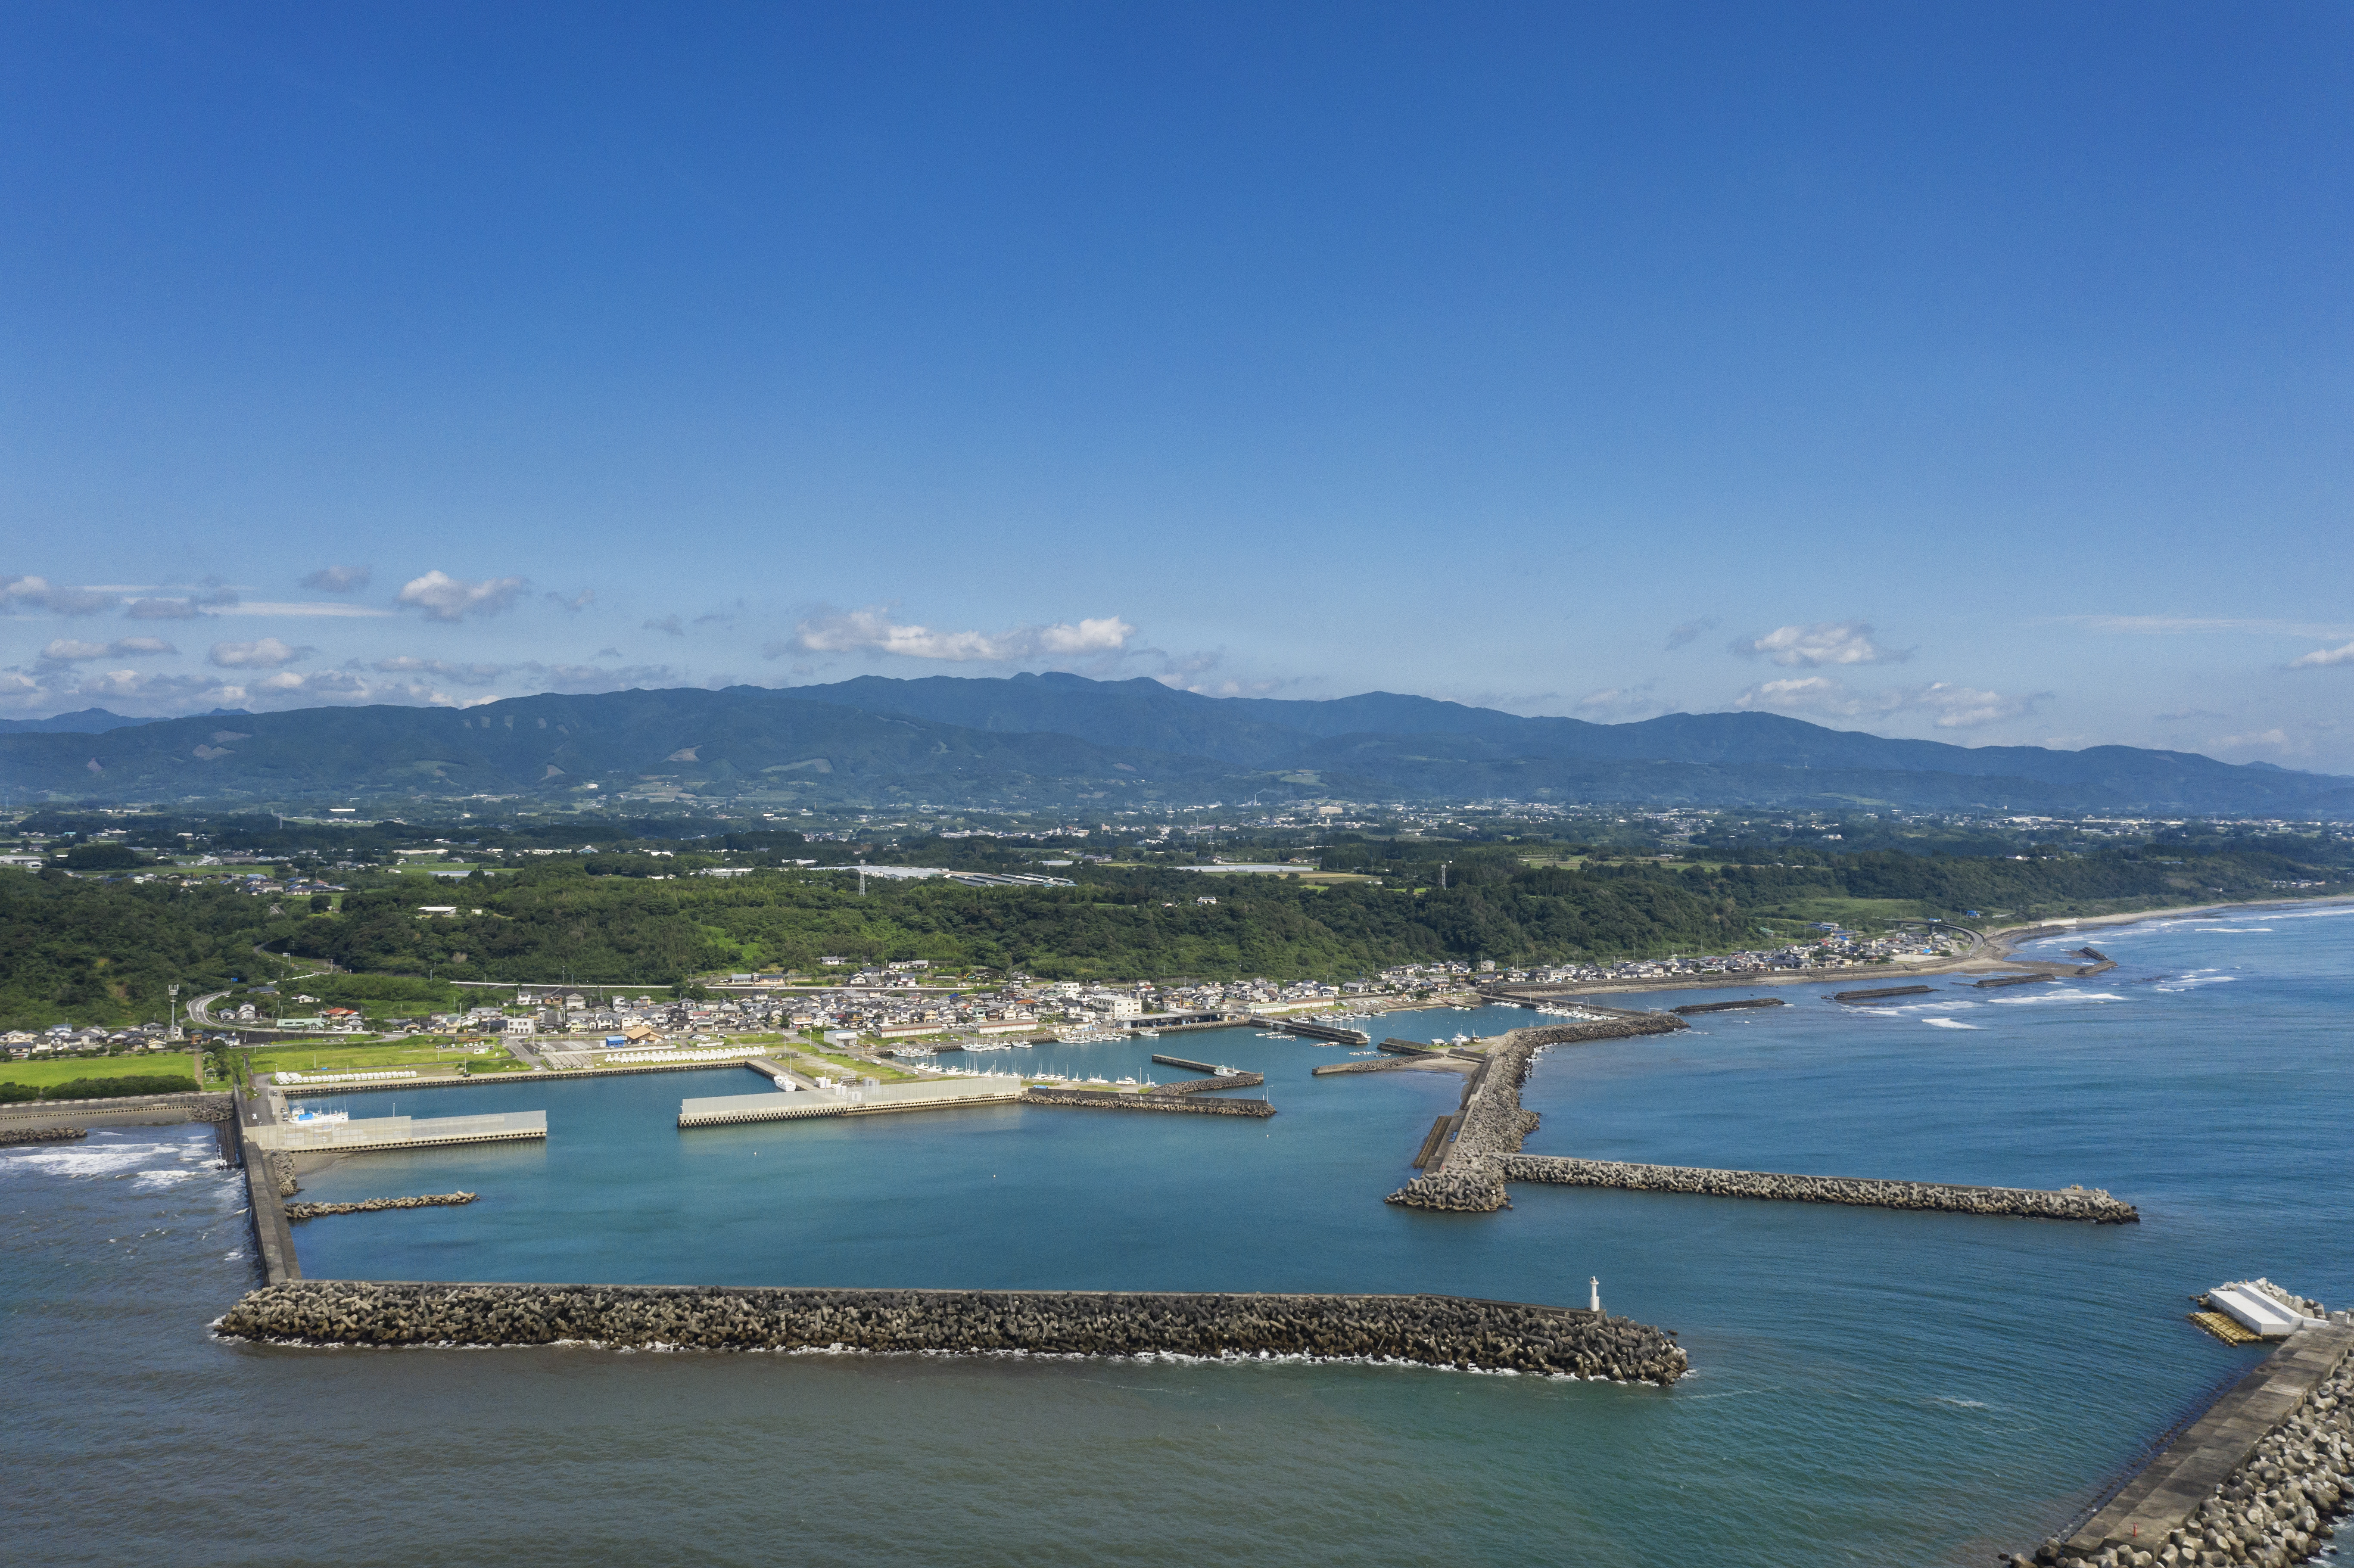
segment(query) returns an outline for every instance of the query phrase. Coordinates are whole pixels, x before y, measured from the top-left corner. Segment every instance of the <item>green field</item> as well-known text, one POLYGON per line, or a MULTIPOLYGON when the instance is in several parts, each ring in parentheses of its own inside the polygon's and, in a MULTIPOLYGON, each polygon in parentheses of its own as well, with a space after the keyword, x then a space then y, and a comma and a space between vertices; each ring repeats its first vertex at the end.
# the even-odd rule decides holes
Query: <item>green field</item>
POLYGON ((447 1044, 447 1036, 420 1036, 398 1042, 376 1044, 349 1044, 326 1041, 252 1048, 249 1054, 253 1073, 289 1071, 301 1073, 371 1071, 401 1068, 453 1070, 470 1063, 476 1072, 493 1068, 529 1069, 497 1044, 489 1055, 473 1055, 459 1050, 436 1050, 436 1043, 447 1044))
POLYGON ((77 1056, 0 1062, 0 1080, 39 1086, 84 1078, 187 1075, 191 1090, 198 1086, 187 1053, 157 1052, 122 1056, 96 1057, 77 1056))

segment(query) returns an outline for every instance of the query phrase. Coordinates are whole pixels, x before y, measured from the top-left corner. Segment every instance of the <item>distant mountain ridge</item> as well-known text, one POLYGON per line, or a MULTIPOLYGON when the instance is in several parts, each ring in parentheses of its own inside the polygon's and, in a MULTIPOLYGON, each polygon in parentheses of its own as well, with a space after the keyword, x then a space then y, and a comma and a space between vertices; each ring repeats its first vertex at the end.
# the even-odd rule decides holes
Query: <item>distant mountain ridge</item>
POLYGON ((2354 779, 2133 747, 1974 747, 1882 737, 1760 713, 1676 714, 1625 726, 1518 715, 1417 696, 1376 692, 1329 701, 1200 696, 1146 680, 1102 682, 1064 673, 999 678, 859 679, 801 688, 688 689, 514 698, 464 710, 379 706, 128 722, 101 730, 0 733, 0 785, 14 800, 254 799, 678 790, 812 803, 1117 810, 1130 804, 1308 797, 1373 800, 1509 799, 1742 807, 1870 807, 1961 810, 2354 818, 2354 779))

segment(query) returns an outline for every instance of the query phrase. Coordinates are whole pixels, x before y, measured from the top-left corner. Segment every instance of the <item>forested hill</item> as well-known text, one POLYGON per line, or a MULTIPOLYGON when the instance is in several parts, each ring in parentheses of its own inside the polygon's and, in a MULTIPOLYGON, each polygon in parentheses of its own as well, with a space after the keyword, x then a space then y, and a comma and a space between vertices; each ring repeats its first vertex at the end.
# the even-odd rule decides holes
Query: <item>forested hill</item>
POLYGON ((843 875, 779 868, 724 881, 675 874, 697 856, 610 853, 533 859, 522 869, 449 882, 365 872, 334 913, 327 898, 265 900, 226 890, 0 870, 0 1022, 134 1022, 164 1016, 164 985, 176 979, 198 991, 279 966, 253 948, 328 959, 361 975, 663 985, 716 970, 813 969, 823 955, 1027 971, 1048 979, 1344 978, 1432 959, 1561 962, 1774 947, 1819 918, 1872 930, 1895 920, 1965 916, 2018 919, 2268 895, 2284 881, 2317 893, 2349 890, 2348 868, 2265 848, 2174 848, 2167 858, 2123 851, 2037 858, 1786 852, 1802 863, 1710 863, 1680 866, 1642 860, 1531 865, 1513 846, 1447 845, 1453 875, 1440 889, 1434 847, 1360 844, 1354 863, 1380 879, 1318 884, 1278 876, 1206 877, 1170 868, 1078 866, 1076 887, 970 886, 944 881, 871 883, 864 896, 843 875), (419 916, 421 905, 452 903, 456 916, 419 916))
POLYGON ((1474 800, 2052 813, 2131 812, 2312 819, 2354 819, 2354 779, 2129 747, 1972 747, 1873 736, 1761 714, 1676 715, 1620 726, 1518 715, 1379 692, 1328 702, 1207 698, 1148 681, 1097 682, 1066 674, 998 679, 860 680, 787 691, 744 687, 520 697, 466 710, 380 706, 164 720, 84 733, 0 733, 0 785, 17 800, 278 801, 493 793, 567 797, 653 788, 820 806, 1065 807, 1092 811, 1235 799, 1474 800))

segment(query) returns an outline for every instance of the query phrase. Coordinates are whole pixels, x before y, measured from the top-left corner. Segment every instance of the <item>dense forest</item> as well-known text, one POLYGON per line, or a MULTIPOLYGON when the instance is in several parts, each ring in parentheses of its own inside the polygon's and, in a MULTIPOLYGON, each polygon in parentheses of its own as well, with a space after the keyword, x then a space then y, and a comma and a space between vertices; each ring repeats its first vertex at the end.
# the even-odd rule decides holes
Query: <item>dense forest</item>
MULTIPOLYGON (((610 853, 549 855, 449 881, 361 871, 333 912, 324 898, 270 901, 225 890, 0 871, 0 1019, 10 1024, 135 1022, 164 1015, 165 982, 179 980, 186 995, 282 970, 274 954, 329 960, 354 974, 329 983, 338 1000, 423 1008, 445 1003, 453 979, 669 985, 711 970, 814 969, 824 956, 864 962, 922 958, 940 966, 1075 979, 1267 976, 1345 978, 1410 961, 1491 959, 1506 965, 1772 947, 1799 920, 1831 918, 1862 928, 1920 916, 2018 918, 2220 900, 2346 889, 2347 869, 2296 844, 2225 840, 2006 857, 1776 847, 1773 859, 1662 860, 1656 855, 1521 843, 1339 842, 1322 847, 1322 865, 1360 867, 1362 880, 1198 874, 1168 864, 1069 865, 1076 886, 973 886, 944 880, 855 882, 848 874, 779 867, 724 880, 690 874, 716 854, 657 856, 626 842, 610 853), (454 906, 455 915, 420 915, 427 905, 454 906)), ((890 853, 904 862, 1019 867, 1036 855, 990 840, 917 841, 890 853)), ((778 844, 747 840, 727 859, 773 864, 778 844)))
POLYGON ((219 887, 187 887, 0 871, 0 1021, 12 1028, 69 1021, 77 1024, 132 1024, 164 1019, 169 1008, 168 984, 181 983, 183 1001, 238 979, 276 974, 284 966, 253 948, 271 934, 265 901, 219 887))

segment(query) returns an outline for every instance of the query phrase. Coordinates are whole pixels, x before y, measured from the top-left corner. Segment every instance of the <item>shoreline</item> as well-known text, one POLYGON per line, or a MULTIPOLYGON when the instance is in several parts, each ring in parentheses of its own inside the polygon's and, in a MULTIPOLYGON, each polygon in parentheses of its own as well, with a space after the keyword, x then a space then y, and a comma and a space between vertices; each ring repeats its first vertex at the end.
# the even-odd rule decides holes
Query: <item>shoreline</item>
MULTIPOLYGON (((2053 936, 2064 923, 2076 929, 2092 927, 2116 927, 2149 920, 2193 916, 2218 911, 2255 911, 2354 904, 2354 893, 2309 898, 2216 903, 2094 916, 2052 917, 2041 921, 1986 928, 1984 945, 1967 957, 1930 963, 1861 967, 1843 970, 1752 970, 1711 977, 1681 977, 1647 980, 1567 982, 1559 986, 1523 981, 1523 990, 1544 991, 1545 997, 1483 997, 1482 1001, 1494 1005, 1516 1005, 1525 1000, 1659 991, 1736 989, 1746 986, 1833 983, 1862 978, 1890 980, 1901 977, 1983 972, 2007 967, 2017 970, 2067 966, 2009 958, 2012 948, 2031 933, 2053 936)), ((1447 1005, 1435 1001, 1416 1006, 1447 1005)))

